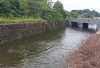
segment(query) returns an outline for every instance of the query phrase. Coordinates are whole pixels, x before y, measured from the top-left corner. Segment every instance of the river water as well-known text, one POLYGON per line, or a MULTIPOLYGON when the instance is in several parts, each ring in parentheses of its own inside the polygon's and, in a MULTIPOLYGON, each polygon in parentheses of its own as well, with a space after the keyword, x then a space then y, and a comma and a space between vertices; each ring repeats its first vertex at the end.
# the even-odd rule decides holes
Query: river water
MULTIPOLYGON (((77 45, 81 43, 80 42, 90 36, 94 33, 96 32, 90 29, 88 30, 84 30, 80 28, 76 28, 68 27, 66 28, 64 28, 51 31, 41 34, 33 36, 26 38, 16 41, 3 45, 0 45, 0 68, 66 68, 67 63, 66 62, 65 56, 72 51, 77 48, 77 45)), ((90 27, 91 29, 91 26, 90 27)))

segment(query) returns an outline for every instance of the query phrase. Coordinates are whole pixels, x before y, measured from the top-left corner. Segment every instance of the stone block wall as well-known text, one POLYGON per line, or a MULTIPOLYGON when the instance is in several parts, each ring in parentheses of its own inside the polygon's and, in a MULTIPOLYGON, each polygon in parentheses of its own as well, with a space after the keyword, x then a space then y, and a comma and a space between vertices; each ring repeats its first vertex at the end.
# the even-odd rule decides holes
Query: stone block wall
POLYGON ((59 28, 66 27, 67 26, 67 22, 65 19, 64 21, 52 22, 36 22, 32 23, 34 22, 26 23, 22 23, 8 24, 0 24, 0 44, 3 44, 13 41, 24 38, 24 37, 28 37, 29 36, 38 34, 43 33, 47 31, 59 28))

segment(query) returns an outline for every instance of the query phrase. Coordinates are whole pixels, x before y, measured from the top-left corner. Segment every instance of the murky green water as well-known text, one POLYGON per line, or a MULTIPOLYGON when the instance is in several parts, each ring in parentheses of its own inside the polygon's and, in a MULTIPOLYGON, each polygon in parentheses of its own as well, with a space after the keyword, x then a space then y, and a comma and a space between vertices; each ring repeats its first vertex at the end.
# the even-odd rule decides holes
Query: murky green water
POLYGON ((59 29, 55 30, 49 32, 34 36, 22 39, 23 40, 20 40, 10 43, 3 45, 0 46, 0 68, 66 68, 66 61, 65 56, 71 51, 76 48, 77 48, 77 46, 81 41, 85 39, 89 36, 91 36, 94 32, 90 30, 84 30, 77 28, 72 28, 68 27, 68 28, 59 29))

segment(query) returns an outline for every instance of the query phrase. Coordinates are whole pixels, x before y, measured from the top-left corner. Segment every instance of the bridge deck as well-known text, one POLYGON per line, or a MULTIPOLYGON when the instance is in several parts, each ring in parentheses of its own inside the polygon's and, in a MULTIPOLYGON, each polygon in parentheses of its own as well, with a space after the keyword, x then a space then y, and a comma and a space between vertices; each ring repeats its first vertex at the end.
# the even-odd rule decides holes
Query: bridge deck
POLYGON ((82 23, 91 23, 96 24, 100 24, 100 20, 92 19, 70 19, 67 21, 71 22, 75 22, 82 23))

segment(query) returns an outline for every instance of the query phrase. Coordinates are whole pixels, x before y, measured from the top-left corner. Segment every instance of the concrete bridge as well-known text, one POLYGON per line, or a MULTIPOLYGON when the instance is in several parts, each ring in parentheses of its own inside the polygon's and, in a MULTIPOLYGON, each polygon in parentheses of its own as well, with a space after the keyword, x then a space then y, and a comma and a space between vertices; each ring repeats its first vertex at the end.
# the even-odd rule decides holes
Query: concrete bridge
POLYGON ((78 24, 83 24, 83 28, 88 28, 88 25, 91 24, 96 24, 97 25, 97 29, 100 29, 100 20, 92 19, 69 19, 68 22, 73 26, 78 26, 78 24))

